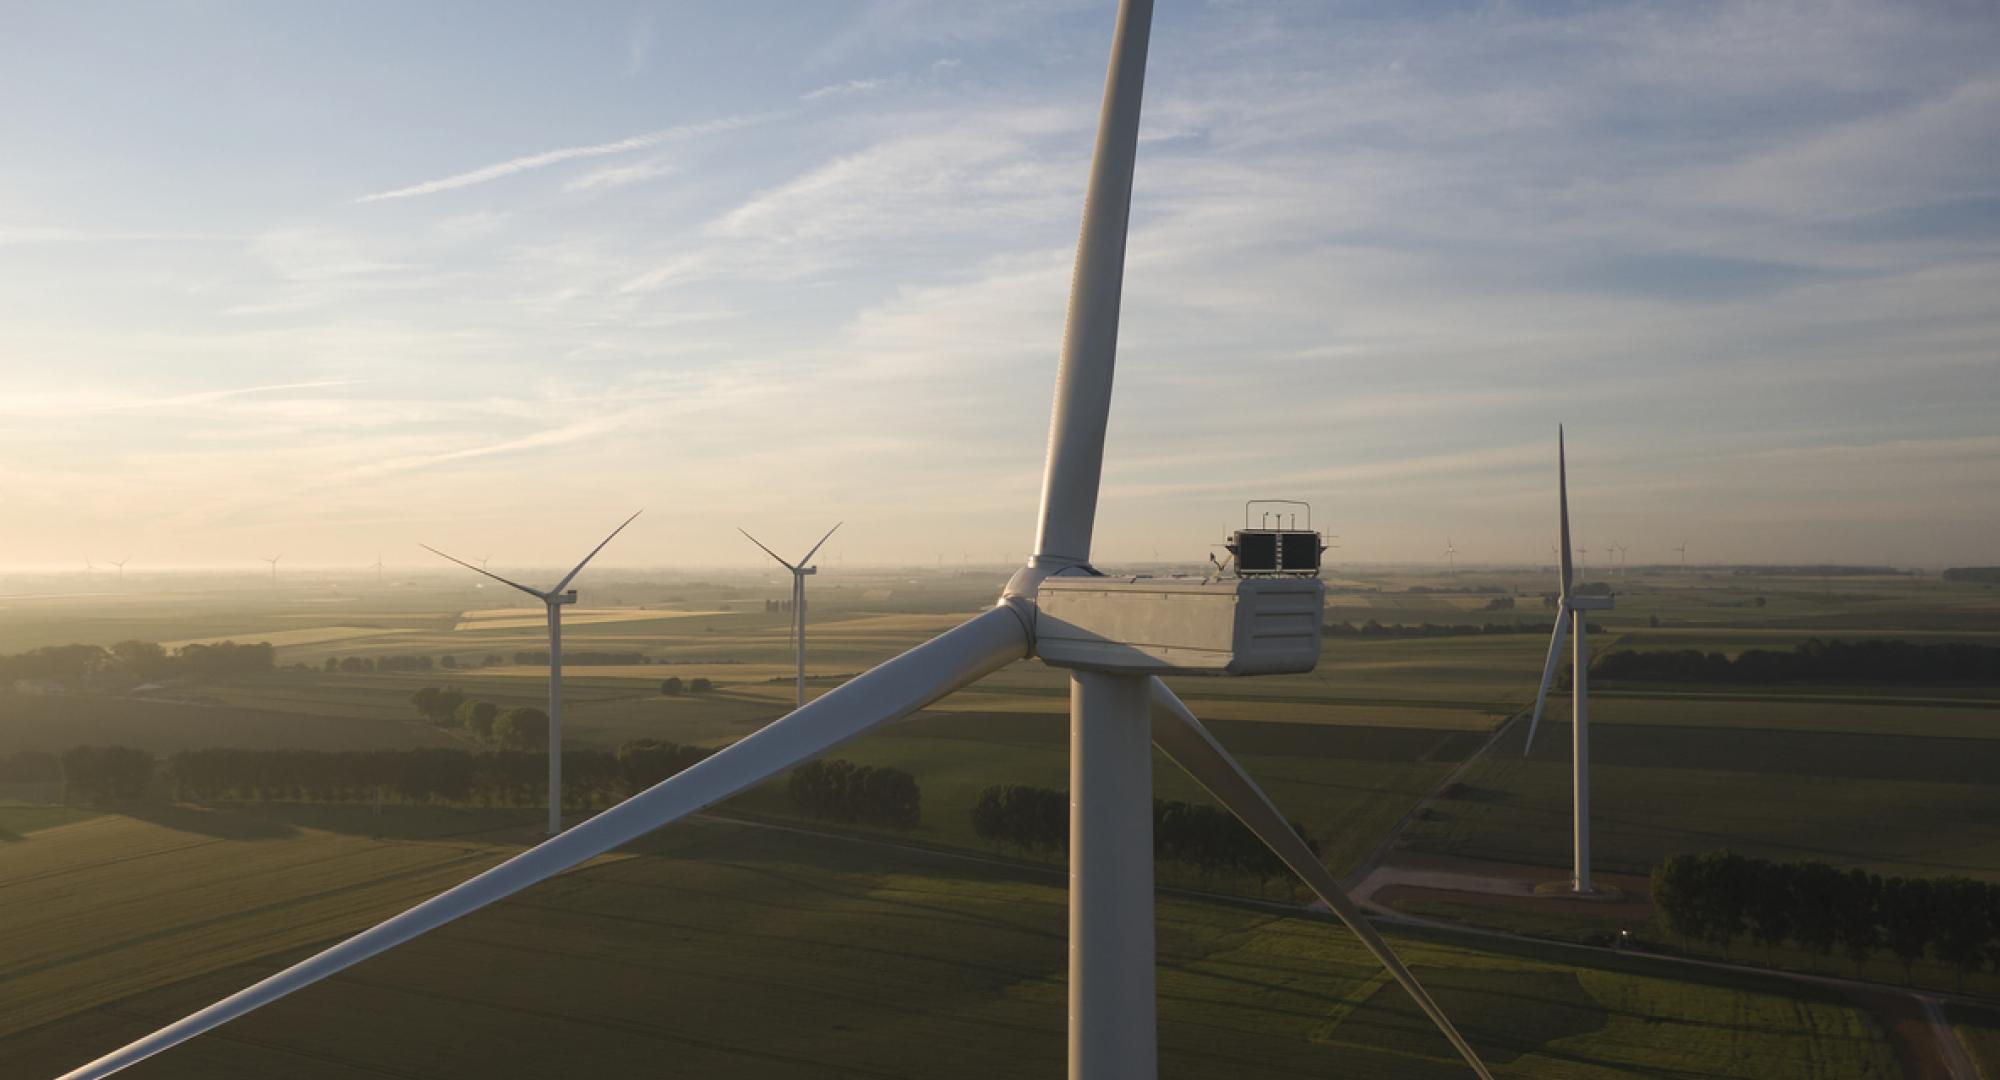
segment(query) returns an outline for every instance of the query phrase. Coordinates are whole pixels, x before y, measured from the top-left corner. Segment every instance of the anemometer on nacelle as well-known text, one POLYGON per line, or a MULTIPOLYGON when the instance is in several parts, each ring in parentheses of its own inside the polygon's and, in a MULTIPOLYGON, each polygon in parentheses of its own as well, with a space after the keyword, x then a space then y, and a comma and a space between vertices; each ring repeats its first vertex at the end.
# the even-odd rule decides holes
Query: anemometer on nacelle
POLYGON ((1228 546, 1235 570, 1205 578, 1169 577, 1054 576, 1042 581, 1037 600, 1036 653, 1050 665, 1127 674, 1234 676, 1307 672, 1317 664, 1321 640, 1324 585, 1316 579, 1326 540, 1311 527, 1309 505, 1289 500, 1254 500, 1246 505, 1245 527, 1234 533, 1228 546), (1252 507, 1265 506, 1258 526, 1251 527, 1252 507), (1297 526, 1301 508, 1306 516, 1305 527, 1297 526))

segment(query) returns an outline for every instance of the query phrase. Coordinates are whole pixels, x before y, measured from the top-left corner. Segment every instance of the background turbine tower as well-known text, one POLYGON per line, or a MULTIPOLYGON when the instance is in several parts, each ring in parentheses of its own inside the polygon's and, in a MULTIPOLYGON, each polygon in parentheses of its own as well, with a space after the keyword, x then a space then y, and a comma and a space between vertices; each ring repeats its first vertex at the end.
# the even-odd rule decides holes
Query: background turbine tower
POLYGON ((383 584, 384 564, 380 552, 378 552, 378 557, 373 566, 377 574, 377 581, 378 587, 383 584))
POLYGON ((817 573, 816 567, 810 564, 814 555, 826 541, 844 522, 839 522, 822 537, 796 565, 785 560, 740 527, 739 532, 788 570, 792 576, 792 601, 796 663, 796 681, 795 708, 805 705, 806 647, 805 638, 806 622, 805 577, 817 573))
POLYGON ((1680 544, 1672 549, 1680 554, 1680 572, 1684 574, 1686 569, 1686 556, 1687 544, 1684 539, 1680 544))
POLYGON ((123 570, 125 566, 130 559, 129 555, 127 558, 110 562, 117 570, 116 582, 122 583, 123 574, 123 570))
POLYGON ((73 1071, 62 1080, 97 1080, 793 768, 1025 658, 1037 656, 1071 671, 1071 785, 1068 987, 1068 1072, 1072 1080, 1151 1080, 1156 1076, 1151 759, 1155 747, 1229 810, 1341 918, 1481 1078, 1492 1076, 1435 1002, 1361 914, 1280 811, 1155 672, 1176 669, 1145 651, 1149 638, 1130 638, 1086 617, 1091 605, 1180 641, 1231 641, 1210 674, 1311 670, 1318 657, 1323 585, 1294 578, 1200 583, 1105 578, 1089 562, 1113 376, 1132 179, 1152 0, 1122 0, 1088 185, 1056 389, 1034 553, 1009 581, 995 607, 860 675, 646 791, 429 900, 73 1071), (1239 602, 1282 618, 1297 651, 1280 652, 1236 622, 1239 602), (1173 637, 1175 623, 1192 624, 1193 635, 1173 637))
POLYGON ((1559 527, 1564 558, 1560 567, 1558 611, 1523 755, 1529 754, 1560 655, 1564 639, 1573 622, 1575 629, 1572 684, 1573 702, 1573 890, 1584 895, 1591 892, 1589 853, 1589 778, 1587 670, 1589 662, 1587 638, 1589 611, 1612 609, 1612 597, 1581 597, 1574 593, 1571 566, 1566 554, 1571 546, 1566 485, 1566 464, 1562 430, 1559 425, 1559 527))
POLYGON ((561 683, 562 673, 560 608, 576 603, 577 595, 574 590, 564 591, 590 560, 640 514, 635 512, 602 541, 553 587, 544 592, 508 579, 424 544, 425 550, 535 597, 544 603, 546 610, 549 650, 548 765, 548 834, 553 836, 561 832, 561 683))
POLYGON ((270 579, 274 586, 277 580, 276 575, 276 566, 283 556, 283 552, 272 557, 263 560, 270 564, 270 579))
POLYGON ((1448 565, 1448 569, 1455 569, 1455 556, 1458 552, 1448 536, 1446 548, 1444 549, 1443 556, 1447 561, 1448 565))

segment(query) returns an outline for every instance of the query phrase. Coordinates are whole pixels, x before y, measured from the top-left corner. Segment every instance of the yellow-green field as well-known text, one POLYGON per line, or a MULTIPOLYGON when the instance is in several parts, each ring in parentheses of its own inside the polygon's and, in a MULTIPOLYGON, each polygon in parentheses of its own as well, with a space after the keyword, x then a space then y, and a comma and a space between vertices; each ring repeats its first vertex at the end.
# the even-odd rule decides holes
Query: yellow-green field
MULTIPOLYGON (((625 1073, 750 1077, 1059 1075, 1063 1058, 1064 896, 1059 876, 716 822, 693 822, 521 894, 150 1061, 131 1075, 166 1078, 554 1075, 625 1073)), ((383 823, 323 812, 150 822, 112 815, 26 834, 0 866, 0 892, 19 915, 0 929, 0 952, 19 959, 0 988, 0 1055, 17 1075, 49 1075, 217 996, 493 860, 508 850, 508 822, 472 814, 383 823)), ((1688 982, 1641 973, 1614 961, 1577 967, 1524 950, 1490 952, 1405 937, 1397 945, 1503 1077, 1890 1078, 1898 1074, 1882 1029, 1848 1002, 1746 978, 1688 982)), ((1336 923, 1210 903, 1165 898, 1159 907, 1162 1076, 1457 1078, 1464 1066, 1336 923)))

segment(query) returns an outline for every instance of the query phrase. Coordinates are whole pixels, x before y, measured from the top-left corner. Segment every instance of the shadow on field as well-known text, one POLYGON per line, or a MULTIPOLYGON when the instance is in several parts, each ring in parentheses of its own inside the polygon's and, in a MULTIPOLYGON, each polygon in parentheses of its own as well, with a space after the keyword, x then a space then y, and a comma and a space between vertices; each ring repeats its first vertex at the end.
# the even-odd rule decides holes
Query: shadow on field
POLYGON ((290 803, 134 803, 119 806, 116 811, 134 819, 185 832, 224 839, 245 840, 271 840, 291 838, 309 830, 388 840, 430 840, 477 837, 484 842, 529 843, 541 840, 542 811, 535 809, 386 805, 378 815, 369 805, 290 803))
POLYGON ((286 839, 297 835, 298 830, 289 823, 268 815, 234 807, 210 807, 182 804, 154 803, 131 803, 117 805, 115 812, 130 818, 182 832, 222 839, 241 840, 269 840, 286 839))

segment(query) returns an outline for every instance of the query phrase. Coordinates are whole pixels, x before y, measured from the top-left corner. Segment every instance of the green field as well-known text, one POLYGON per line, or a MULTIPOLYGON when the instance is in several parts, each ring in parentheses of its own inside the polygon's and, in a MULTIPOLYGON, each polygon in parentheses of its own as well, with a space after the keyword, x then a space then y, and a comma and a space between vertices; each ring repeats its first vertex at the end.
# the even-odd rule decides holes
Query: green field
MULTIPOLYGON (((592 1071, 747 1076, 1055 1076, 1063 1066, 1064 897, 1058 877, 714 822, 695 822, 540 886, 159 1057, 132 1073, 142 1077, 560 1075, 586 1054, 592 1071)), ((210 822, 146 821, 112 815, 26 834, 0 866, 0 892, 21 915, 0 930, 0 948, 16 965, 0 988, 0 1055, 24 1075, 47 1075, 251 980, 318 942, 359 927, 500 856, 511 823, 484 815, 427 814, 385 824, 357 814, 231 814, 210 822)), ((1638 972, 1615 960, 1576 967, 1523 948, 1493 953, 1405 937, 1398 946, 1504 1077, 1891 1077, 1898 1074, 1881 1029, 1847 1002, 1745 978, 1689 982, 1638 972)), ((1211 903, 1166 899, 1159 906, 1162 1075, 1457 1077, 1464 1067, 1336 924, 1211 903)))

